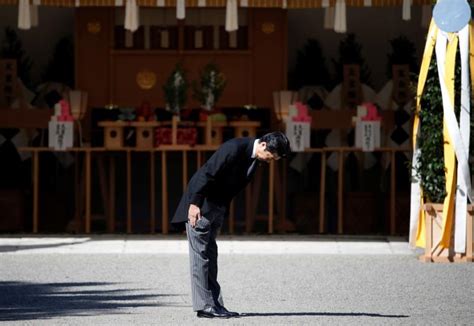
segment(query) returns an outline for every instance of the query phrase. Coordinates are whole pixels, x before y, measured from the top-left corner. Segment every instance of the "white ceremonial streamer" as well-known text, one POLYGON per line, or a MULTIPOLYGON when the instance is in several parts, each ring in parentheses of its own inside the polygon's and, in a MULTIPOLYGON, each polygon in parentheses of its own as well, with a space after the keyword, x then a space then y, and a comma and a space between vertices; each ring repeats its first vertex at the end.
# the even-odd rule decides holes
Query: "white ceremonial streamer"
POLYGON ((225 28, 227 32, 230 32, 238 30, 238 13, 237 0, 227 0, 226 7, 226 23, 225 28))
MULTIPOLYGON (((416 248, 416 242, 421 204, 420 202, 421 196, 421 191, 420 182, 417 177, 415 167, 418 163, 420 155, 420 150, 416 144, 416 148, 414 148, 413 153, 411 175, 411 180, 410 203, 410 215, 409 238, 409 244, 412 248, 416 248)), ((420 125, 418 125, 417 135, 420 135, 421 131, 420 125)))
POLYGON ((37 27, 39 22, 39 12, 38 14, 39 9, 38 6, 41 5, 41 0, 33 0, 32 3, 32 5, 30 9, 31 11, 31 24, 33 27, 37 27))
POLYGON ((184 19, 185 17, 185 0, 177 0, 176 5, 176 11, 177 19, 184 19))
POLYGON ((324 29, 332 30, 334 28, 334 24, 335 12, 334 7, 329 7, 324 9, 324 29))
POLYGON ((282 3, 282 7, 283 9, 287 9, 288 4, 287 6, 287 0, 283 0, 282 3))
POLYGON ((198 7, 206 7, 206 0, 199 0, 198 3, 198 7))
POLYGON ((335 11, 335 19, 334 28, 335 32, 340 33, 344 33, 347 31, 346 22, 346 5, 345 0, 336 0, 335 11))
POLYGON ((129 31, 134 32, 138 29, 139 25, 139 9, 136 0, 126 0, 125 13, 125 17, 124 28, 129 31))
POLYGON ((411 10, 412 0, 403 0, 402 9, 402 19, 406 21, 411 19, 411 10))
POLYGON ((321 8, 327 8, 331 5, 330 4, 329 0, 322 0, 321 6, 323 7, 321 8))
MULTIPOLYGON (((458 175, 456 197, 456 207, 458 204, 458 199, 457 194, 461 195, 462 200, 469 199, 472 203, 470 196, 470 176, 468 162, 468 152, 463 140, 463 137, 459 128, 454 111, 453 105, 449 98, 449 93, 445 81, 445 73, 446 49, 448 38, 446 33, 439 31, 435 50, 436 52, 438 71, 443 101, 443 112, 448 132, 454 148, 458 164, 458 175)), ((459 222, 460 224, 465 218, 466 210, 459 213, 464 215, 459 222)), ((465 237, 464 240, 459 239, 460 242, 464 241, 464 249, 460 252, 464 252, 465 248, 465 237)), ((458 219, 458 211, 456 212, 456 219, 458 219)), ((459 206, 463 204, 459 202, 459 206)), ((459 242, 457 246, 461 246, 459 242)))
POLYGON ((371 7, 372 5, 372 0, 364 0, 364 6, 367 7, 371 7))
POLYGON ((38 25, 38 5, 33 4, 33 5, 30 6, 31 25, 33 27, 37 27, 38 25))
POLYGON ((124 4, 123 0, 115 0, 115 6, 118 7, 122 7, 124 4))
POLYGON ((240 0, 240 6, 245 8, 248 7, 248 0, 240 0))
POLYGON ((29 0, 19 0, 18 5, 18 28, 27 30, 31 28, 31 17, 29 0))
POLYGON ((75 0, 75 7, 80 7, 80 0, 75 0))
MULTIPOLYGON (((460 130, 463 143, 466 149, 469 149, 470 143, 470 94, 469 71, 469 23, 458 33, 459 37, 459 47, 461 62, 461 95, 460 126, 460 130)), ((466 195, 471 193, 471 189, 470 178, 464 181, 467 187, 463 189, 462 184, 460 181, 463 177, 462 171, 458 167, 457 176, 457 183, 455 217, 455 252, 460 253, 464 253, 466 249, 467 223, 466 217, 467 213, 467 199, 466 195)))
POLYGON ((164 7, 165 5, 165 0, 157 0, 156 2, 156 6, 159 7, 164 7))

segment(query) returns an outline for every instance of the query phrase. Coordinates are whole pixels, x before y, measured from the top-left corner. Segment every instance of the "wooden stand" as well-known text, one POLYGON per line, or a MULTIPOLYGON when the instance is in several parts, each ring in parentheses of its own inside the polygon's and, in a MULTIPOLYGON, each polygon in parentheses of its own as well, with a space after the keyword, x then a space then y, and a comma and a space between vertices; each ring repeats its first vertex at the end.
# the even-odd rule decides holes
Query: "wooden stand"
POLYGON ((97 124, 101 127, 104 127, 104 147, 108 149, 120 149, 124 147, 123 129, 126 125, 126 123, 122 121, 104 121, 97 124))
POLYGON ((136 148, 143 149, 150 149, 154 147, 154 128, 160 125, 158 122, 152 121, 147 122, 131 122, 131 126, 136 128, 136 148))
POLYGON ((473 205, 468 205, 467 216, 466 254, 463 255, 454 253, 454 229, 452 233, 451 243, 449 248, 441 248, 440 243, 442 235, 442 220, 443 204, 425 204, 424 209, 426 213, 426 223, 425 227, 426 231, 425 255, 420 256, 420 260, 426 262, 472 262, 473 240, 473 205))
POLYGON ((204 127, 205 129, 205 144, 208 145, 219 145, 223 143, 223 128, 227 126, 227 122, 221 121, 212 121, 212 120, 208 118, 207 121, 203 122, 199 122, 196 124, 200 127, 204 127))
POLYGON ((468 205, 467 210, 467 219, 466 224, 467 222, 466 229, 467 232, 466 237, 466 251, 465 255, 461 255, 457 254, 454 258, 455 263, 456 262, 474 262, 473 254, 474 240, 473 236, 474 232, 474 205, 468 205))
POLYGON ((234 121, 229 123, 229 126, 235 128, 235 137, 256 137, 256 131, 258 127, 260 127, 261 123, 257 121, 234 121))

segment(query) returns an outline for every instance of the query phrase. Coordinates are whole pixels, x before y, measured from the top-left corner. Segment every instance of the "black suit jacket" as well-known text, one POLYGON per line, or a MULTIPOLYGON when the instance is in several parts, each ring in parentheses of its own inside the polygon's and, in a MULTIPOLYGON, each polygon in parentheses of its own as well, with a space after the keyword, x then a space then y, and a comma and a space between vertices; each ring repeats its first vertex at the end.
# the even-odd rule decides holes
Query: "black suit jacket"
POLYGON ((186 192, 183 195, 177 209, 171 222, 180 229, 188 219, 188 212, 190 204, 194 204, 201 208, 201 215, 213 221, 217 217, 227 217, 231 200, 236 195, 248 184, 253 174, 247 175, 249 168, 253 161, 251 157, 255 138, 235 138, 223 143, 210 158, 193 176, 189 182, 186 192))

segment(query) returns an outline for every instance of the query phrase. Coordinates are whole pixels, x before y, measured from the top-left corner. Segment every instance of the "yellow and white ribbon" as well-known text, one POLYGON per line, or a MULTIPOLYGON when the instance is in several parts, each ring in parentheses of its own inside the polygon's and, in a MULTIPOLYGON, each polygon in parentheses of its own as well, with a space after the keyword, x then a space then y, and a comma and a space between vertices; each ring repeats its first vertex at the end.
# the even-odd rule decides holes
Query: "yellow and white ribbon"
POLYGON ((443 106, 443 132, 446 193, 443 205, 442 220, 442 233, 439 245, 442 248, 449 248, 450 244, 452 225, 454 214, 454 204, 456 192, 456 165, 455 138, 452 133, 452 129, 457 127, 456 118, 454 112, 454 95, 455 57, 458 40, 455 34, 449 34, 450 40, 448 43, 448 34, 439 29, 435 47, 439 82, 441 90, 443 106))
MULTIPOLYGON (((456 246, 455 251, 461 253, 465 252, 466 222, 466 211, 468 198, 472 203, 470 196, 471 184, 468 162, 468 155, 470 120, 469 96, 468 59, 468 48, 469 26, 465 26, 458 34, 449 34, 442 32, 439 33, 437 42, 436 51, 438 63, 438 71, 443 99, 443 109, 445 122, 447 129, 458 164, 457 179, 457 186, 454 188, 457 194, 447 194, 453 197, 451 200, 456 199, 456 214, 455 218, 457 227, 455 241, 456 246), (454 82, 456 53, 458 44, 458 35, 462 37, 463 45, 461 49, 461 67, 462 71, 461 82, 461 101, 460 124, 459 126, 454 111, 454 82), (446 45, 449 36, 451 38, 446 49, 446 45)), ((444 232, 442 244, 445 248, 449 247, 450 236, 451 232, 444 232)), ((446 223, 448 223, 453 211, 446 213, 446 223)), ((455 181, 454 175, 450 180, 446 180, 447 184, 455 181)), ((451 169, 456 168, 455 163, 451 169)), ((446 164, 448 171, 450 167, 446 164)), ((443 212, 446 211, 446 205, 443 212)), ((448 209, 452 208, 448 205, 448 209)))
POLYGON ((433 20, 432 20, 430 25, 424 50, 423 58, 418 79, 416 102, 416 113, 414 119, 412 139, 413 147, 412 169, 411 176, 412 176, 411 187, 410 216, 409 242, 412 247, 418 246, 419 247, 425 247, 425 218, 424 210, 421 209, 424 203, 421 189, 419 181, 416 177, 415 168, 419 158, 420 151, 417 145, 417 138, 420 126, 419 115, 421 108, 421 100, 428 73, 428 71, 437 37, 438 29, 433 20))

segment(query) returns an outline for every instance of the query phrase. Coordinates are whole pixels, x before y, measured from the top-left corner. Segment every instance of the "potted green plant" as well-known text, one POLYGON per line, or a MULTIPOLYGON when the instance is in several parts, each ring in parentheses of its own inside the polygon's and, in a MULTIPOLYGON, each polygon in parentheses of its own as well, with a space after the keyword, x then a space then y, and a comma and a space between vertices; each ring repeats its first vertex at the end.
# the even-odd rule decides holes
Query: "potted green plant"
POLYGON ((0 50, 0 58, 7 59, 13 59, 17 60, 17 64, 18 76, 26 87, 32 87, 33 83, 31 79, 31 70, 33 65, 33 61, 27 53, 20 38, 14 29, 10 27, 6 27, 4 31, 4 35, 0 50))
POLYGON ((425 202, 434 203, 442 203, 446 195, 445 162, 444 163, 443 134, 443 107, 441 91, 439 82, 436 61, 433 57, 428 70, 428 75, 425 86, 425 90, 421 98, 421 106, 423 109, 416 113, 420 120, 420 129, 417 135, 417 143, 420 154, 413 167, 417 178, 422 189, 425 202))
POLYGON ((199 81, 194 81, 193 86, 193 98, 197 100, 200 104, 201 108, 208 111, 212 111, 215 107, 216 104, 222 95, 226 85, 226 79, 222 72, 220 72, 219 67, 213 63, 208 63, 200 73, 199 81))
POLYGON ((186 73, 181 64, 177 64, 172 72, 168 78, 167 81, 163 87, 164 95, 165 97, 166 109, 174 114, 174 115, 179 116, 180 111, 184 108, 187 100, 187 91, 189 87, 189 84, 186 77, 186 73))

